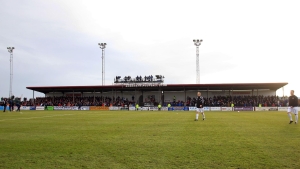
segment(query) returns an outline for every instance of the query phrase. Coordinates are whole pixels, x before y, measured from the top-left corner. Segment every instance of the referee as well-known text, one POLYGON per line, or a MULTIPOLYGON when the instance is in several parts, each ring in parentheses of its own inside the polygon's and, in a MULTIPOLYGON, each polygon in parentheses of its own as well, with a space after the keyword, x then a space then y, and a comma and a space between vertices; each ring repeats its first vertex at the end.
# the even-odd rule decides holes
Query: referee
POLYGON ((289 98, 289 102, 288 115, 290 119, 289 125, 290 124, 293 122, 292 116, 292 112, 295 116, 295 124, 297 124, 298 120, 298 98, 295 94, 294 96, 294 90, 291 90, 290 92, 291 96, 289 98))

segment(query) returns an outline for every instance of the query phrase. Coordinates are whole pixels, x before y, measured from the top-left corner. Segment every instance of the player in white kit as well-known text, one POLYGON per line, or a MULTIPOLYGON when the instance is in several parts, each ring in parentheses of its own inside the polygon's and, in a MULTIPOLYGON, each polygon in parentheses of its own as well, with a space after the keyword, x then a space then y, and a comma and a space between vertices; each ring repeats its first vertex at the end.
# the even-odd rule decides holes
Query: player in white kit
POLYGON ((298 120, 298 97, 294 95, 294 90, 290 90, 292 91, 290 92, 291 96, 289 98, 289 105, 287 113, 289 117, 290 121, 289 123, 290 125, 293 121, 292 116, 293 113, 295 116, 295 124, 297 124, 298 120))
POLYGON ((196 105, 195 103, 196 109, 196 116, 195 121, 198 121, 199 113, 203 114, 202 115, 203 120, 205 120, 205 116, 203 108, 204 103, 204 99, 201 95, 201 92, 198 92, 197 94, 196 105))

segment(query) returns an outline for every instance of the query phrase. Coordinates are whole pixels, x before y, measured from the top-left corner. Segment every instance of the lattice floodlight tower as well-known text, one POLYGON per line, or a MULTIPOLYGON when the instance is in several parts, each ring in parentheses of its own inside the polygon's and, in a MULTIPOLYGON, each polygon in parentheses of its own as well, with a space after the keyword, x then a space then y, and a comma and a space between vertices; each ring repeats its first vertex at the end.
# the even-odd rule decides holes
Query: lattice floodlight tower
POLYGON ((107 44, 105 43, 98 43, 99 46, 102 50, 102 86, 105 85, 105 49, 107 44))
POLYGON ((199 46, 200 46, 202 41, 204 40, 200 39, 202 40, 196 39, 193 40, 195 47, 196 45, 196 84, 200 84, 200 75, 199 60, 199 46))
POLYGON ((13 50, 16 48, 12 47, 7 47, 8 51, 10 54, 10 81, 9 94, 9 98, 13 97, 12 96, 12 89, 13 75, 13 50))

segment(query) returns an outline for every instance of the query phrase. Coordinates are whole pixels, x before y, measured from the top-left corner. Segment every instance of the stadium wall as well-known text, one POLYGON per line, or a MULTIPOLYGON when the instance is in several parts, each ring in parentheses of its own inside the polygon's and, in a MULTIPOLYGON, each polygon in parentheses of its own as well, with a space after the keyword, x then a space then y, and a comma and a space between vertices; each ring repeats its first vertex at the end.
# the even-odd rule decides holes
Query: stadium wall
MULTIPOLYGON (((98 111, 108 111, 106 110, 114 111, 119 110, 124 111, 122 110, 129 111, 136 111, 135 107, 119 107, 113 106, 109 107, 101 106, 80 106, 82 107, 74 106, 49 106, 46 108, 43 106, 21 106, 20 110, 38 110, 42 111, 46 110, 48 111, 63 110, 79 110, 87 111, 91 110, 98 111)), ((214 112, 219 111, 225 112, 234 111, 242 112, 245 111, 257 111, 261 112, 266 111, 276 111, 287 112, 288 108, 286 107, 204 107, 204 111, 214 112)), ((162 106, 161 111, 196 111, 195 107, 180 106, 176 106, 174 107, 163 107, 162 106)), ((139 111, 158 111, 158 107, 147 107, 143 106, 138 108, 139 111)), ((5 108, 2 106, 0 106, 0 110, 2 110, 5 108)), ((17 107, 14 107, 14 111, 16 111, 17 107)), ((7 106, 7 111, 9 111, 9 109, 7 106)))

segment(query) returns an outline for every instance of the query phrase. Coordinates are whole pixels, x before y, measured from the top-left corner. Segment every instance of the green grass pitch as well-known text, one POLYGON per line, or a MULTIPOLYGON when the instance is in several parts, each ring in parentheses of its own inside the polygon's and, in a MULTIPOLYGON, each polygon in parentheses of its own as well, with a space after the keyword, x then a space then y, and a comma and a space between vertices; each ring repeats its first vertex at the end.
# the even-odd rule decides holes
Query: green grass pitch
POLYGON ((0 118, 0 168, 36 169, 47 168, 149 168, 252 168, 300 168, 300 124, 288 124, 289 121, 286 112, 206 112, 206 120, 194 121, 195 113, 179 111, 169 112, 143 111, 23 111, 23 113, 1 113, 0 118))

